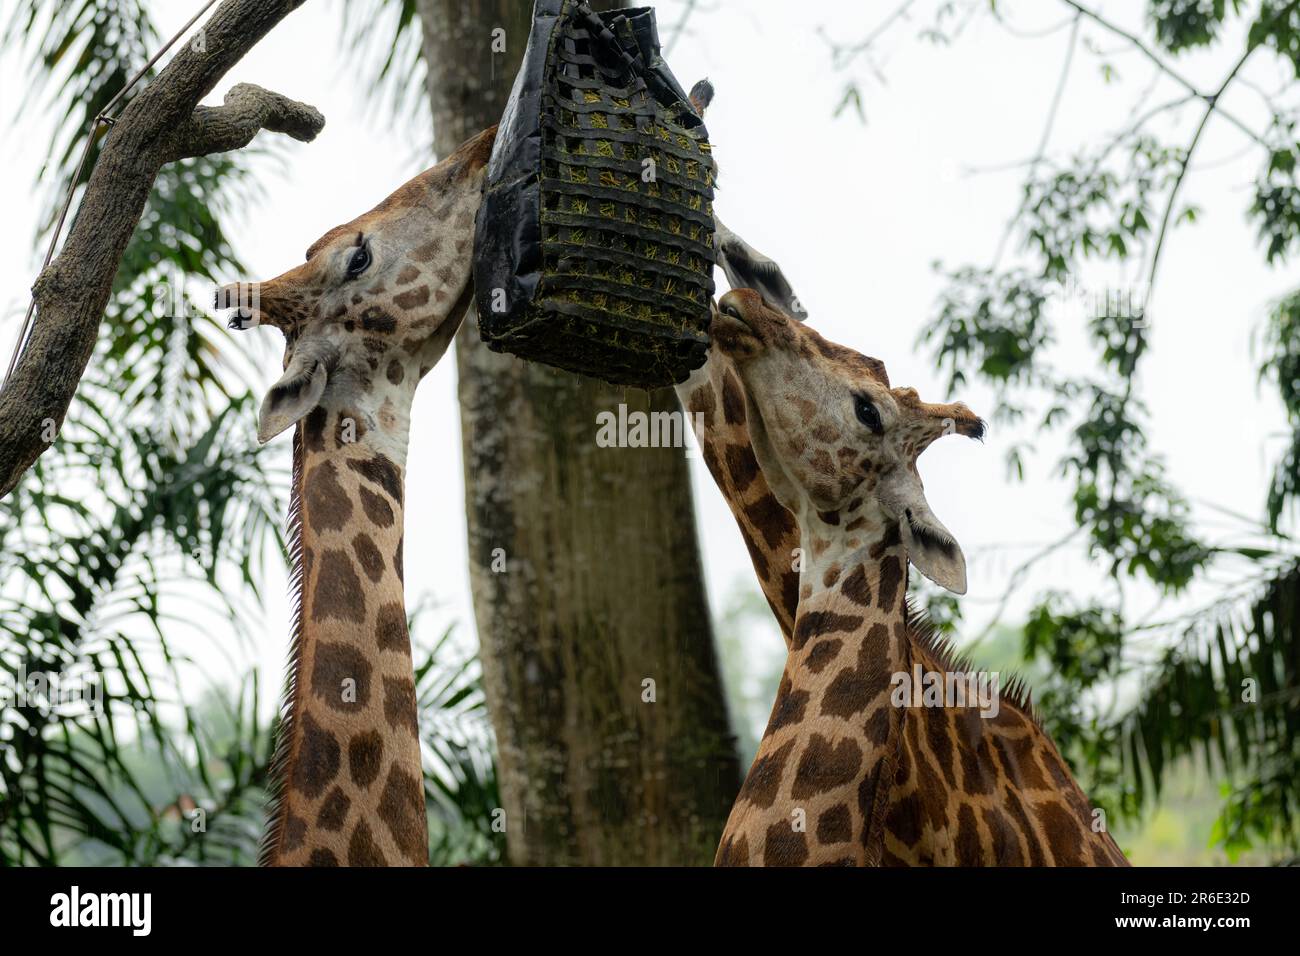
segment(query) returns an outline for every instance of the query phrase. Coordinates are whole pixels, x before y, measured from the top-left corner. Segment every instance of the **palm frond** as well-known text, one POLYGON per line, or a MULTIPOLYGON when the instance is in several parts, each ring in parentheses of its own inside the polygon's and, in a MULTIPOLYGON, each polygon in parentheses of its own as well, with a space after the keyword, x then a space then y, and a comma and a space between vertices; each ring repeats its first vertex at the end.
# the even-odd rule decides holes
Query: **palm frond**
POLYGON ((340 2, 342 39, 345 54, 361 75, 363 82, 380 97, 389 116, 396 120, 412 120, 425 108, 427 69, 423 58, 421 28, 416 0, 345 0, 340 2))
MULTIPOLYGON (((93 121, 146 62, 160 40, 144 0, 73 0, 64 4, 50 0, 20 0, 1 33, 6 47, 16 49, 29 60, 32 81, 17 118, 36 108, 57 119, 47 157, 48 171, 58 185, 51 191, 41 229, 42 236, 53 226, 58 207, 93 121)), ((98 153, 98 140, 79 184, 83 184, 98 153)))
POLYGON ((1165 652, 1140 692, 1139 703, 1121 722, 1125 779, 1131 782, 1137 802, 1158 796, 1164 771, 1177 759, 1191 756, 1228 775, 1233 788, 1222 812, 1218 835, 1230 848, 1243 848, 1250 834, 1293 847, 1300 846, 1300 794, 1295 784, 1300 772, 1300 562, 1285 567, 1242 602, 1231 603, 1187 625, 1179 641, 1165 652))
POLYGON ((477 657, 455 646, 452 627, 445 629, 416 669, 416 687, 425 774, 424 788, 430 816, 430 862, 435 865, 492 864, 504 860, 505 833, 492 739, 477 657))

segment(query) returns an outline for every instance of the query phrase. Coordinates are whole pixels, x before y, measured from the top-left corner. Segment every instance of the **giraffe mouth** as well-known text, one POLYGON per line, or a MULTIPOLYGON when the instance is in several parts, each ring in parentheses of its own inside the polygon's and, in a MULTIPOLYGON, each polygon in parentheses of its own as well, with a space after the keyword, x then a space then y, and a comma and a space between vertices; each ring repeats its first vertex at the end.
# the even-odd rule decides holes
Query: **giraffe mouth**
POLYGON ((710 338, 725 351, 761 344, 761 340, 753 327, 742 318, 732 314, 715 309, 712 314, 710 338))

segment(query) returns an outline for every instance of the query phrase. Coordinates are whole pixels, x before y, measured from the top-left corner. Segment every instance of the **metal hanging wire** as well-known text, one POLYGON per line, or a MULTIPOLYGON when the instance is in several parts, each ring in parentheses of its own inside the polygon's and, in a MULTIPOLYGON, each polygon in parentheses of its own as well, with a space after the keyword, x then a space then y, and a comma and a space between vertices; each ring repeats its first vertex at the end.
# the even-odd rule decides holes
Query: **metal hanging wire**
MULTIPOLYGON (((83 151, 76 170, 69 184, 66 197, 48 247, 41 270, 42 275, 52 261, 78 185, 90 156, 100 125, 112 126, 116 121, 113 111, 122 100, 149 72, 157 63, 219 0, 208 0, 203 6, 118 92, 99 114, 91 121, 83 151)), ((1 387, 7 384, 27 343, 34 316, 36 301, 33 293, 1 387)))

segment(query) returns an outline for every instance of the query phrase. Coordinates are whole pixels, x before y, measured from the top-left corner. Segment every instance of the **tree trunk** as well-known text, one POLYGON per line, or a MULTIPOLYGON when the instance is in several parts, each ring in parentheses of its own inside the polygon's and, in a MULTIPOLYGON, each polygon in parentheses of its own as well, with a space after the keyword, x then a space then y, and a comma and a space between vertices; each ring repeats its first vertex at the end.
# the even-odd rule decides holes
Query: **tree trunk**
MULTIPOLYGON (((489 351, 481 342, 472 316, 456 338, 471 576, 487 699, 497 740, 510 860, 517 864, 708 864, 739 786, 739 769, 718 667, 702 576, 687 463, 681 450, 601 448, 595 444, 597 414, 626 402, 630 410, 677 411, 673 391, 628 391, 489 351)), ((526 44, 532 5, 520 0, 419 0, 437 150, 440 156, 500 117, 526 44), (505 53, 492 53, 495 28, 504 28, 505 53)))

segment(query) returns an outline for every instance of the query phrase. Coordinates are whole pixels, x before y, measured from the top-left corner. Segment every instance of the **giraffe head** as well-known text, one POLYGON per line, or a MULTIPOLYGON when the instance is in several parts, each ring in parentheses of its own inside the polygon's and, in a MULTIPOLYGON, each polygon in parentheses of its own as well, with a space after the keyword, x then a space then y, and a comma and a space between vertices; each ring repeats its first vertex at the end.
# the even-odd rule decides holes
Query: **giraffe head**
POLYGON ((740 289, 723 295, 713 321, 713 343, 733 361, 744 385, 751 438, 756 458, 776 497, 807 526, 814 524, 860 529, 883 540, 896 531, 912 563, 931 580, 957 593, 965 593, 965 560, 959 545, 928 506, 916 464, 919 454, 942 434, 961 434, 981 439, 985 423, 962 404, 931 404, 921 401, 914 388, 891 388, 884 363, 823 339, 816 331, 769 305, 754 290, 740 289))
POLYGON ((410 180, 371 211, 326 233, 308 248, 304 263, 268 281, 230 284, 217 290, 216 307, 236 309, 229 326, 240 330, 263 324, 278 328, 285 336, 284 376, 268 391, 261 409, 258 437, 264 443, 322 405, 353 408, 359 413, 358 427, 374 431, 405 432, 404 412, 419 380, 443 355, 468 307, 469 263, 482 171, 493 143, 494 127, 467 142, 448 161, 410 180))

